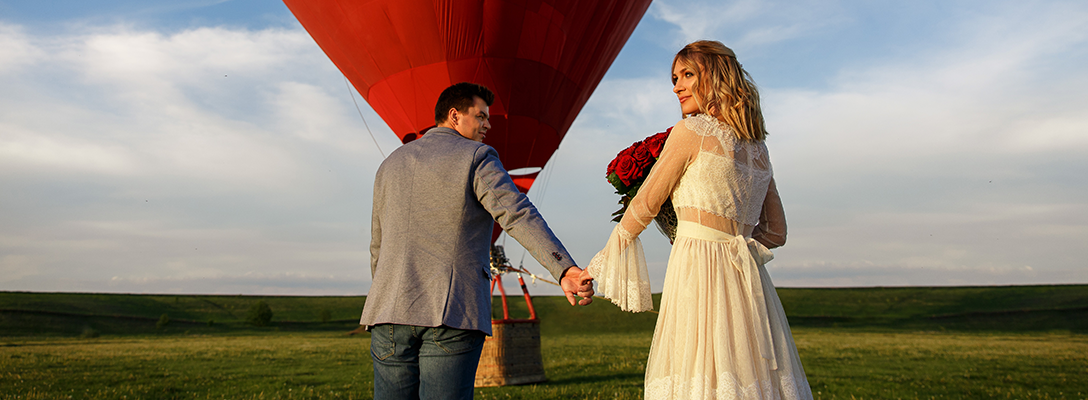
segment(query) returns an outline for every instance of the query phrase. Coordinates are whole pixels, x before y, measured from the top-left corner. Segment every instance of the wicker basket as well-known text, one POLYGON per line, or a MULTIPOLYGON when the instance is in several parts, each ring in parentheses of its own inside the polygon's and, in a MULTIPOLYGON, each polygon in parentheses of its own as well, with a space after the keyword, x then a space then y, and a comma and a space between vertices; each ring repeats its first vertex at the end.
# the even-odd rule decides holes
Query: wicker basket
POLYGON ((485 341, 475 379, 475 387, 504 386, 543 382, 547 380, 543 367, 540 343, 540 325, 524 282, 519 275, 519 279, 530 313, 530 319, 510 319, 506 302, 506 295, 501 283, 501 275, 496 275, 492 283, 492 291, 497 284, 502 295, 504 318, 500 320, 492 320, 493 335, 485 341))

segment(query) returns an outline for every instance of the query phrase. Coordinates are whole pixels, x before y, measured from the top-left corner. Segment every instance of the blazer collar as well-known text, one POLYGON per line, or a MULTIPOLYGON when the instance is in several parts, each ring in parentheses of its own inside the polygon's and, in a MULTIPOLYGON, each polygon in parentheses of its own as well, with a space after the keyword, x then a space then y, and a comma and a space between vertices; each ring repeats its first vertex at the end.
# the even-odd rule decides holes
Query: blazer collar
POLYGON ((463 136, 457 131, 451 128, 446 127, 442 127, 438 126, 440 127, 435 127, 430 129, 426 131, 424 136, 432 134, 448 134, 463 138, 463 136))

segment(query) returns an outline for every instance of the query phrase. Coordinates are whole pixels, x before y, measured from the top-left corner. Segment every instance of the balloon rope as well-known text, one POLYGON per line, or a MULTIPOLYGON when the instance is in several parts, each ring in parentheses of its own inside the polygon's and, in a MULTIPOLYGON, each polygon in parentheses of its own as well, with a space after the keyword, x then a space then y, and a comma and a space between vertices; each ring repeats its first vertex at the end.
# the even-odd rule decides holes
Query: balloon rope
POLYGON ((542 178, 543 184, 540 191, 540 195, 537 204, 539 209, 539 204, 542 204, 547 191, 550 180, 551 175, 554 169, 554 164, 553 160, 555 159, 553 152, 553 157, 547 162, 541 172, 538 176, 542 178), (548 169, 549 165, 552 168, 548 169))
MULTIPOLYGON (((551 170, 547 169, 549 165, 553 164, 552 159, 556 158, 554 156, 548 161, 538 174, 538 180, 542 182, 540 186, 533 184, 541 189, 534 192, 534 194, 539 193, 539 196, 534 196, 538 199, 533 204, 539 209, 543 202, 544 196, 547 190, 548 182, 551 175, 551 170)), ((523 252, 521 258, 521 264, 523 264, 527 250, 523 247, 523 252)), ((531 275, 535 283, 536 276, 531 275)), ((533 189, 531 186, 530 191, 533 189)))
POLYGON ((381 155, 385 158, 385 155, 369 127, 354 96, 354 94, 348 80, 344 77, 345 84, 349 93, 349 95, 353 101, 355 107, 367 130, 375 144, 381 155))
MULTIPOLYGON (((561 287, 561 285, 557 283, 542 277, 537 276, 523 267, 515 268, 511 266, 506 266, 499 273, 513 272, 521 274, 522 273, 526 274, 530 276, 534 284, 538 280, 556 286, 561 287)), ((598 295, 594 295, 593 298, 598 299, 609 300, 606 298, 598 295)), ((659 312, 655 310, 646 310, 650 312, 656 314, 659 312)))

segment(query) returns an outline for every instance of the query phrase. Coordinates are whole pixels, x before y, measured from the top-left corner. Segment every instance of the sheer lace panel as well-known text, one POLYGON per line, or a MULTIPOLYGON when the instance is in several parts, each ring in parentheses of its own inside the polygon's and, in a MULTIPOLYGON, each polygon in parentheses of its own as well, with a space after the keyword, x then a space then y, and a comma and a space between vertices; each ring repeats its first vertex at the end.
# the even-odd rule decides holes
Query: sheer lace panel
POLYGON ((730 127, 707 115, 697 115, 683 120, 675 126, 667 141, 661 156, 626 213, 621 223, 628 232, 638 235, 658 213, 662 204, 671 197, 678 220, 696 222, 720 231, 747 236, 759 234, 781 232, 783 240, 759 241, 769 247, 779 247, 784 239, 784 218, 781 214, 781 204, 772 180, 773 173, 765 144, 760 141, 739 140, 730 127), (762 220, 764 225, 781 222, 781 230, 765 226, 758 231, 754 229, 762 220), (769 200, 771 209, 766 207, 769 200))

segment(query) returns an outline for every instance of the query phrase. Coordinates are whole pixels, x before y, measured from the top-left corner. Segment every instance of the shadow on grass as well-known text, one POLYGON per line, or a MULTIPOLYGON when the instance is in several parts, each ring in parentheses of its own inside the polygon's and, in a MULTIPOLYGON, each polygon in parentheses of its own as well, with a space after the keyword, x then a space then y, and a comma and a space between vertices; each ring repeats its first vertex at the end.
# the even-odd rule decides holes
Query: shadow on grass
POLYGON ((549 379, 549 381, 537 384, 542 386, 555 385, 588 384, 595 383, 623 382, 624 383, 634 380, 638 382, 640 387, 645 375, 644 373, 614 373, 609 375, 593 375, 573 377, 569 377, 557 379, 549 379))

